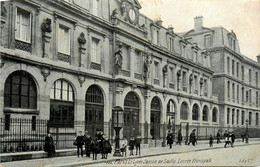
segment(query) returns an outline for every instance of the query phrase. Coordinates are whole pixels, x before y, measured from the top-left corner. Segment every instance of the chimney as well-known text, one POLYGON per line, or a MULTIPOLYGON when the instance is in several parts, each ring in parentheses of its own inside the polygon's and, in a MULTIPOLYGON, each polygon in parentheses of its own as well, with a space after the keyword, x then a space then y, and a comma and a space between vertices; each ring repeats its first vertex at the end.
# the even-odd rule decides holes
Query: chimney
POLYGON ((203 16, 196 16, 194 19, 194 30, 197 31, 202 29, 203 25, 203 16))
POLYGON ((260 63, 260 53, 257 57, 257 62, 260 63))

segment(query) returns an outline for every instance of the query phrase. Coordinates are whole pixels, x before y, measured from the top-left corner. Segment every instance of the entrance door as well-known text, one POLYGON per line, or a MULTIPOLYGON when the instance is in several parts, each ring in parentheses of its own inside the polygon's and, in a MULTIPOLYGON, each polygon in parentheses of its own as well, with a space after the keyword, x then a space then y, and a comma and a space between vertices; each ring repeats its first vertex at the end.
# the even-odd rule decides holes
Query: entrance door
POLYGON ((97 130, 98 129, 103 131, 104 119, 104 103, 102 91, 100 89, 97 85, 93 85, 89 87, 86 93, 85 115, 85 128, 88 132, 91 137, 94 138, 97 130))

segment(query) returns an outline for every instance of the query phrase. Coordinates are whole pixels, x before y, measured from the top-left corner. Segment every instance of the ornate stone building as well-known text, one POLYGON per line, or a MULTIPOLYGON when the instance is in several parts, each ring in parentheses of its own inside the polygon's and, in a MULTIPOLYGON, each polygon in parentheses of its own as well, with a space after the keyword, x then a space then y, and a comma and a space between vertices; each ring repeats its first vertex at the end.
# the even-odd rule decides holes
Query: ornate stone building
MULTIPOLYGON (((196 17, 194 20, 194 29, 182 34, 189 41, 197 42, 200 47, 210 52, 211 58, 212 70, 214 71, 213 78, 213 93, 218 95, 219 99, 220 119, 220 124, 224 126, 237 127, 246 127, 246 121, 247 119, 250 127, 259 127, 259 116, 260 112, 259 103, 259 93, 260 89, 259 84, 259 75, 260 67, 259 63, 252 60, 240 53, 239 43, 235 34, 232 29, 231 32, 222 27, 217 27, 209 28, 203 27, 203 17, 196 17)), ((257 56, 257 57, 259 61, 259 56, 257 56)))
MULTIPOLYGON (((97 129, 101 129, 111 138, 113 134, 112 123, 112 107, 121 106, 124 110, 124 125, 121 136, 141 135, 143 138, 160 139, 165 136, 172 124, 185 124, 207 126, 218 126, 221 122, 217 96, 213 95, 212 89, 213 73, 210 57, 210 52, 202 49, 195 44, 175 33, 173 27, 163 28, 161 20, 152 20, 139 13, 140 5, 137 0, 47 0, 43 1, 37 0, 10 0, 10 2, 2 2, 1 7, 5 9, 1 14, 1 39, 0 76, 1 80, 0 87, 0 118, 20 118, 49 119, 51 127, 65 127, 72 132, 80 130, 88 130, 90 134, 94 134, 97 129)), ((213 66, 214 70, 218 67, 213 66)))

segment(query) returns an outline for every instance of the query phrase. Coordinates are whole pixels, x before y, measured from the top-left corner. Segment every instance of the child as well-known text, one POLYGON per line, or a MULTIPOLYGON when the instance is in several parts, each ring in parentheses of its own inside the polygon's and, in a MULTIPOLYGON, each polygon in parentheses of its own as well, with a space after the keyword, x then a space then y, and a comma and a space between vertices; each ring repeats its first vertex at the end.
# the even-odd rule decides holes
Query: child
POLYGON ((121 150, 122 154, 122 156, 125 156, 126 158, 127 148, 128 143, 126 137, 124 137, 124 139, 122 141, 122 146, 120 150, 121 150))
POLYGON ((213 147, 213 139, 212 135, 210 135, 209 142, 209 146, 212 147, 213 147))

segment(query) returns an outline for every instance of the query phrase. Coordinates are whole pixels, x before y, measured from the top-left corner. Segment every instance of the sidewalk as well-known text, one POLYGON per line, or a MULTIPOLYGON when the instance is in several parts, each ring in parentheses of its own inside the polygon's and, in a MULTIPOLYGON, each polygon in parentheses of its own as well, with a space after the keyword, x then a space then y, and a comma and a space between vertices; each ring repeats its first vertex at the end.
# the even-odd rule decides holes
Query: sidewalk
MULTIPOLYGON (((76 166, 91 165, 99 163, 103 163, 109 161, 132 159, 148 157, 155 156, 170 154, 176 154, 180 153, 198 151, 214 149, 230 149, 229 145, 228 148, 223 148, 224 144, 223 140, 222 143, 218 144, 214 143, 214 147, 210 149, 208 144, 199 142, 198 145, 194 146, 189 146, 185 145, 179 146, 180 145, 174 146, 173 145, 173 149, 169 149, 169 146, 165 147, 157 147, 149 148, 141 150, 141 156, 129 156, 129 152, 126 153, 128 153, 127 157, 113 157, 113 155, 109 154, 107 159, 100 159, 101 157, 102 156, 98 155, 98 160, 93 161, 92 158, 87 158, 84 156, 83 158, 79 158, 76 156, 57 157, 50 159, 46 158, 42 159, 29 160, 21 161, 8 162, 0 164, 6 167, 12 166, 27 167, 45 166, 52 167, 52 166, 59 167, 65 167, 76 166)), ((235 144, 234 146, 247 146, 248 144, 243 143, 239 139, 235 144)), ((260 144, 260 143, 259 139, 255 141, 250 141, 249 145, 259 144, 260 144)))

